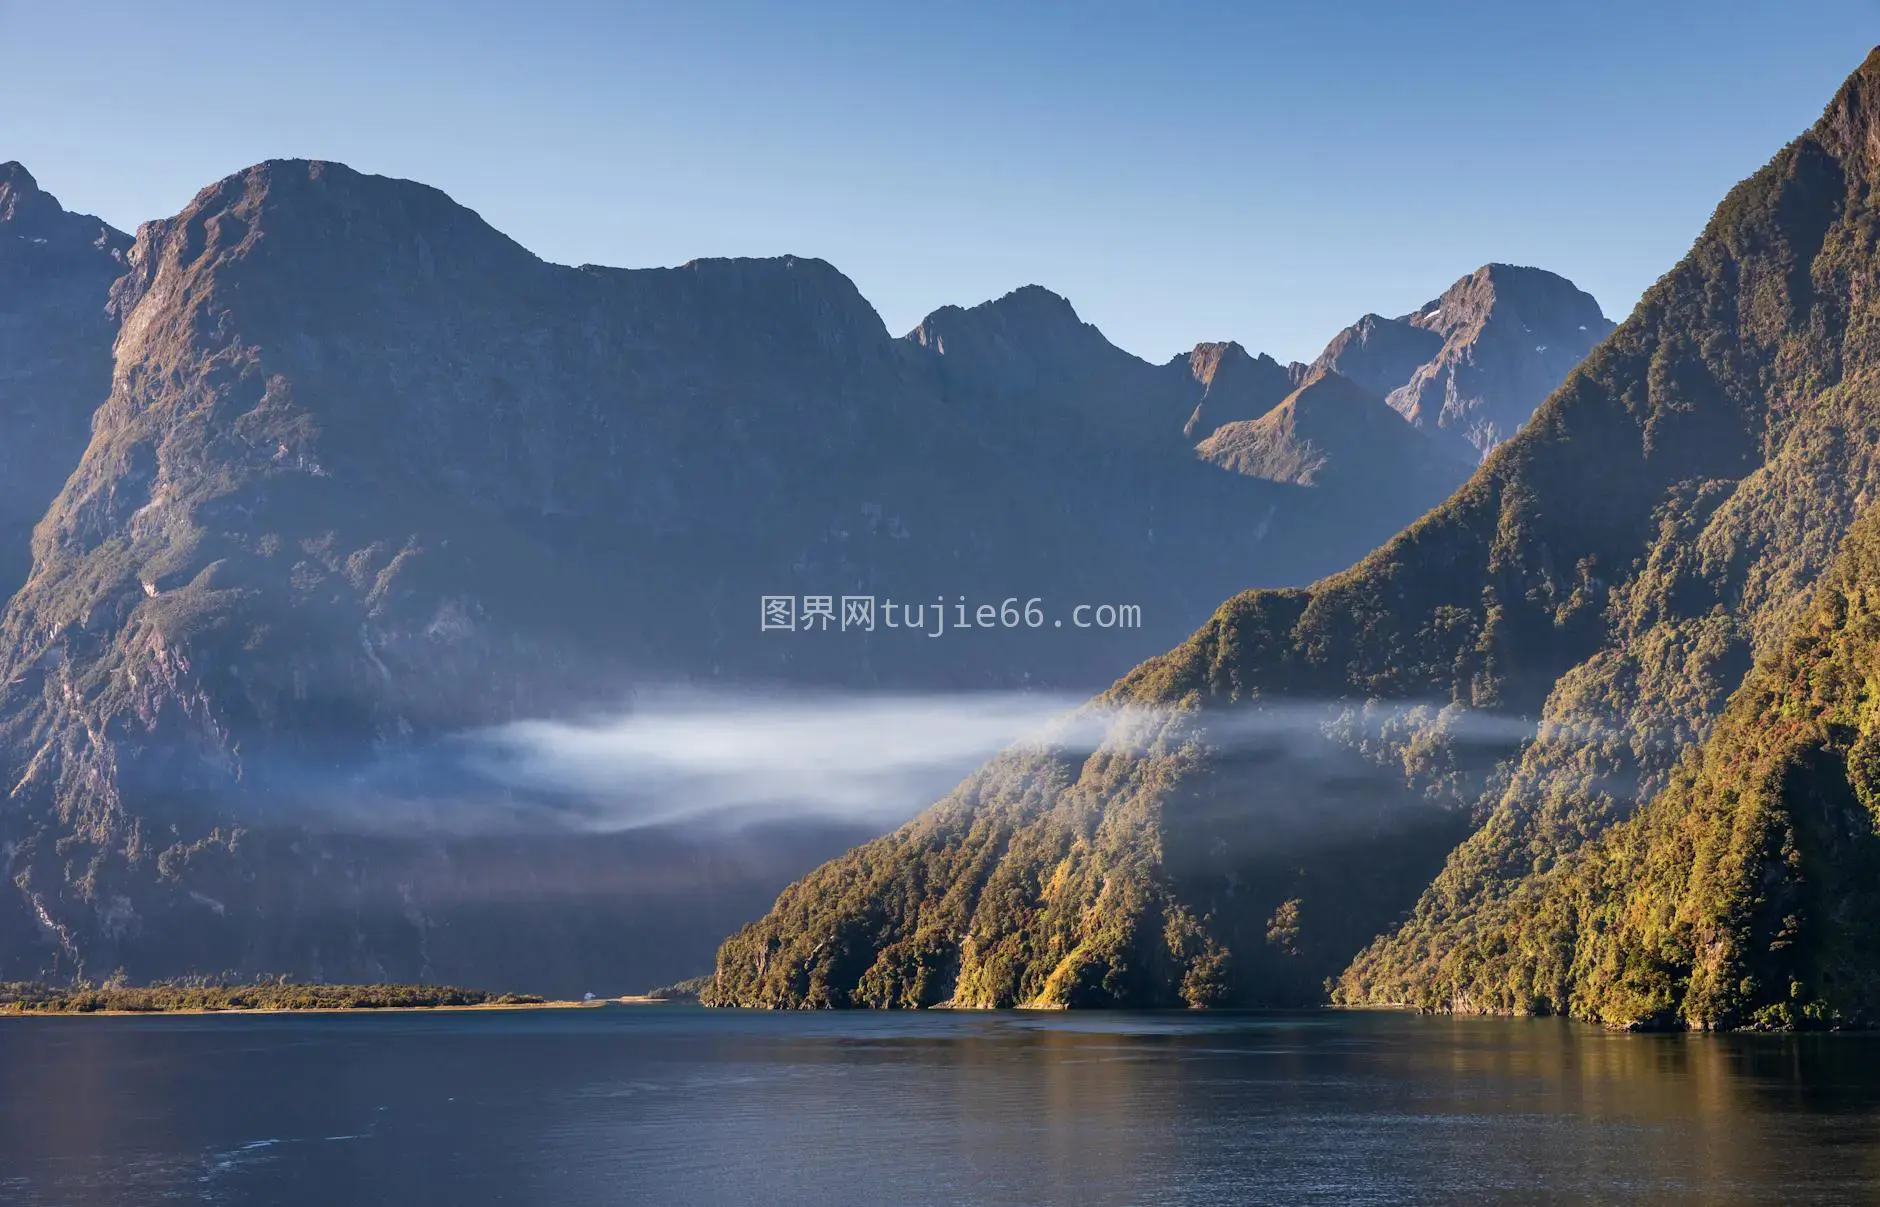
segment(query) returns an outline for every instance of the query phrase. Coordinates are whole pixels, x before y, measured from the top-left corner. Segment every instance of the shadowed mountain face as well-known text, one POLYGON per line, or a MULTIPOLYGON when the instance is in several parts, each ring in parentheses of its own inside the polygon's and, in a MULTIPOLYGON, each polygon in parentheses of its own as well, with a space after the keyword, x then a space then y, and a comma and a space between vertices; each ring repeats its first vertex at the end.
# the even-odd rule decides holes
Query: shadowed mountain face
POLYGON ((0 909, 0 977, 279 971, 338 979, 431 978, 563 991, 635 986, 696 971, 721 933, 793 875, 863 836, 853 822, 796 822, 756 831, 544 825, 513 792, 437 767, 460 734, 521 718, 571 718, 672 682, 930 690, 1092 687, 1191 629, 1225 596, 1250 584, 1302 583, 1351 562, 1431 502, 1432 473, 1466 474, 1370 395, 1321 406, 1293 368, 1220 344, 1157 367, 1113 348, 1062 299, 1034 286, 970 309, 945 308, 896 340, 844 276, 818 259, 703 260, 675 269, 570 268, 544 263, 438 191, 325 163, 278 160, 209 186, 181 213, 125 236, 65 212, 14 166, 0 184, 0 403, 19 432, 0 492, 21 550, 33 519, 32 568, 16 563, 0 631, 0 756, 12 787, 0 816, 9 893, 0 909), (768 595, 983 604, 1038 598, 1047 618, 1083 603, 1140 607, 1140 628, 827 631, 764 631, 757 606, 768 595), (1269 415, 1282 430, 1264 460, 1221 469, 1193 446, 1269 415), (492 812, 538 819, 490 830, 459 823, 492 812))
POLYGON ((0 432, 0 580, 9 592, 26 577, 32 529, 84 449, 94 409, 110 389, 115 326, 106 310, 109 284, 122 273, 130 238, 93 218, 66 212, 19 163, 0 163, 0 432))
POLYGON ((1202 388, 1202 395, 1182 428, 1184 436, 1199 444, 1228 424, 1257 420, 1276 407, 1302 383, 1304 366, 1295 363, 1284 367, 1268 355, 1251 356, 1236 342, 1199 344, 1188 356, 1174 358, 1167 367, 1178 376, 1183 371, 1202 388))
MULTIPOLYGON (((1086 384, 1136 372, 1145 366, 1140 361, 1110 344, 1096 327, 1082 321, 1067 300, 1035 284, 971 308, 948 306, 932 313, 904 339, 936 357, 941 379, 972 396, 997 399, 1056 394, 1067 383, 1086 384)), ((1140 406, 1115 418, 1153 418, 1153 411, 1140 406)))
MULTIPOLYGON (((721 948, 712 1001, 770 1005, 1153 1005, 1321 1001, 1329 977, 1341 1002, 1463 1010, 1565 1011, 1622 1024, 1798 1026, 1877 1018, 1871 890, 1873 554, 1869 503, 1880 494, 1880 345, 1875 311, 1880 147, 1880 51, 1874 52, 1813 127, 1727 196, 1687 255, 1453 496, 1353 568, 1304 590, 1252 591, 1232 599, 1186 643, 1130 672, 1092 706, 1106 740, 1011 750, 911 824, 809 875, 721 948)), ((1443 398, 1466 400, 1505 301, 1520 295, 1525 348, 1546 314, 1592 332, 1591 313, 1543 308, 1495 265, 1405 321, 1359 323, 1326 354, 1357 387, 1376 391, 1423 357, 1393 398, 1443 431, 1424 384, 1447 375, 1443 398), (1448 311, 1494 295, 1496 314, 1452 329, 1448 311), (1473 357, 1431 352, 1474 328, 1473 357)))

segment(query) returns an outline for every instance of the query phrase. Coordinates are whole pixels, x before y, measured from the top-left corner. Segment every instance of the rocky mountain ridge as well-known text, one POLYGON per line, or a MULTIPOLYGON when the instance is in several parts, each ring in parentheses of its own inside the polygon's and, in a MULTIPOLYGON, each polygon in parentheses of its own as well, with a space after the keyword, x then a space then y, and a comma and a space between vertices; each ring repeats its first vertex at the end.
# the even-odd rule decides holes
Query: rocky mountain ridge
POLYGON ((1537 269, 1490 263, 1457 282, 1437 298, 1396 320, 1370 314, 1334 338, 1313 366, 1335 370, 1381 395, 1413 425, 1450 443, 1454 450, 1479 460, 1516 432, 1559 381, 1614 329, 1593 298, 1558 276, 1537 269))
POLYGON ((130 237, 91 217, 67 212, 18 162, 0 163, 0 428, 7 436, 0 444, 0 580, 9 592, 26 577, 32 529, 85 447, 93 411, 109 389, 112 369, 110 348, 116 327, 106 309, 110 283, 124 272, 130 237))

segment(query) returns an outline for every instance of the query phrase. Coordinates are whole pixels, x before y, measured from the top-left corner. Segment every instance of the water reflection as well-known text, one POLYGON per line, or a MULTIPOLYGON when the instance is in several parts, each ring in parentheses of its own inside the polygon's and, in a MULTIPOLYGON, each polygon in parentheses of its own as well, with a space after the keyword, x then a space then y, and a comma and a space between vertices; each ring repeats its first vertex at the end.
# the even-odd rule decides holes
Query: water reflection
POLYGON ((1449 1020, 1333 1011, 1306 1015, 783 1015, 620 1009, 499 1014, 0 1021, 0 1202, 138 1204, 164 1200, 283 1204, 472 1202, 729 1203, 1383 1203, 1443 1201, 1868 1202, 1880 1197, 1880 1039, 1860 1036, 1744 1037, 1621 1035, 1545 1020, 1449 1020))

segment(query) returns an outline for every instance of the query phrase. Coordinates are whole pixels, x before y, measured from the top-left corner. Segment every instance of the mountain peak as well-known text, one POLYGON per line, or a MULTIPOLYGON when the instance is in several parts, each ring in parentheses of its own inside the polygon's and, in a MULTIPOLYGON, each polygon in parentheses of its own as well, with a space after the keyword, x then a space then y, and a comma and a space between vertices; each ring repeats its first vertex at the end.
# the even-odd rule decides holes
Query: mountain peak
POLYGON ((1344 375, 1331 369, 1321 368, 1311 373, 1283 403, 1300 416, 1325 414, 1330 409, 1371 405, 1381 401, 1344 375))
POLYGON ((1361 490, 1372 498, 1379 492, 1401 492, 1424 507, 1436 502, 1467 477, 1469 464, 1409 425, 1377 395, 1331 368, 1319 367, 1277 405, 1257 419, 1225 424, 1197 446, 1202 459, 1245 475, 1301 485, 1361 490))
POLYGON ((1334 370, 1321 367, 1310 372, 1302 383, 1287 396, 1264 421, 1269 423, 1286 422, 1292 425, 1302 437, 1316 439, 1339 435, 1356 423, 1409 438, 1416 433, 1402 431, 1403 420, 1383 404, 1383 399, 1350 378, 1334 370))
POLYGON ((771 257, 712 257, 693 259, 676 270, 628 270, 585 267, 582 271, 596 275, 633 279, 676 272, 688 279, 698 299, 711 298, 708 309, 749 331, 759 327, 780 331, 786 325, 817 342, 846 342, 854 349, 887 344, 889 335, 879 315, 849 277, 831 263, 818 257, 785 254, 771 257))
POLYGON ((1570 330, 1605 331, 1612 328, 1595 299, 1561 275, 1535 267, 1492 262, 1453 283, 1443 294, 1404 318, 1409 322, 1448 335, 1487 322, 1491 314, 1518 315, 1518 321, 1532 329, 1557 326, 1570 330))
MULTIPOLYGON (((1199 342, 1186 356, 1188 368, 1195 381, 1205 387, 1211 386, 1224 365, 1249 364, 1256 359, 1248 354, 1244 347, 1235 341, 1199 342)), ((1259 360, 1272 360, 1262 353, 1259 360)), ((1184 358, 1177 356, 1178 361, 1184 358)))
POLYGON ((1330 369, 1382 397, 1408 380, 1419 367, 1438 356, 1445 340, 1432 324, 1440 319, 1440 307, 1430 303, 1411 316, 1394 320, 1372 312, 1364 315, 1333 338, 1308 370, 1308 377, 1330 369))
POLYGON ((41 191, 36 180, 25 166, 17 160, 0 162, 0 198, 9 198, 15 194, 33 194, 41 191))
POLYGON ((1464 454, 1479 458, 1518 429, 1574 365, 1614 328, 1594 298, 1557 273, 1533 267, 1491 261, 1451 284, 1440 296, 1396 319, 1369 313, 1335 337, 1314 364, 1314 369, 1333 369, 1382 397, 1416 426, 1440 432, 1464 454))
POLYGON ((1021 310, 1036 313, 1054 313, 1073 320, 1080 321, 1074 308, 1067 298, 1045 287, 1034 283, 1021 286, 994 300, 982 303, 980 307, 1004 309, 1010 311, 1021 310))
POLYGON ((440 190, 413 181, 359 172, 340 162, 278 158, 254 164, 204 188, 175 216, 141 225, 123 300, 132 304, 167 268, 192 273, 199 267, 218 280, 231 282, 252 270, 295 281, 295 297, 317 299, 346 279, 350 290, 363 280, 437 292, 518 288, 539 277, 542 261, 440 190))
POLYGON ((1842 85, 1828 105, 1813 132, 1829 149, 1843 159, 1865 165, 1870 173, 1880 167, 1880 47, 1875 47, 1842 85))
POLYGON ((1275 408, 1296 385, 1291 371, 1266 354, 1251 355, 1238 342, 1228 341, 1199 343, 1186 356, 1178 355, 1170 361, 1163 371, 1184 374, 1203 391, 1183 429, 1184 435, 1192 441, 1201 442, 1225 425, 1258 418, 1275 408))
POLYGON ((947 305, 934 310, 906 337, 927 346, 947 329, 957 329, 964 323, 983 329, 998 328, 1015 336, 1036 335, 1060 336, 1080 331, 1095 332, 1095 328, 1083 322, 1068 299, 1042 286, 1030 284, 970 307, 947 305))
POLYGON ((37 234, 45 226, 63 216, 64 212, 57 199, 43 190, 30 172, 18 161, 0 162, 0 224, 34 228, 28 234, 37 234))
POLYGON ((84 257, 100 255, 114 262, 129 245, 129 237, 94 217, 66 211, 55 196, 45 191, 27 168, 17 160, 0 163, 0 236, 10 236, 5 243, 23 242, 39 247, 37 254, 84 257))
POLYGON ((1117 371, 1124 363, 1142 369, 1140 361, 1112 345, 1095 326, 1083 321, 1067 299, 1041 286, 1027 285, 969 308, 948 305, 929 314, 905 339, 942 359, 949 376, 999 394, 1019 394, 1050 378, 1083 379, 1117 371))
POLYGON ((281 221, 307 219, 337 226, 328 233, 341 234, 372 225, 425 226, 461 230, 474 228, 520 252, 521 248, 486 224, 477 213, 439 189, 416 181, 361 172, 335 160, 273 159, 251 165, 202 189, 172 222, 185 223, 192 218, 225 211, 278 215, 281 221))

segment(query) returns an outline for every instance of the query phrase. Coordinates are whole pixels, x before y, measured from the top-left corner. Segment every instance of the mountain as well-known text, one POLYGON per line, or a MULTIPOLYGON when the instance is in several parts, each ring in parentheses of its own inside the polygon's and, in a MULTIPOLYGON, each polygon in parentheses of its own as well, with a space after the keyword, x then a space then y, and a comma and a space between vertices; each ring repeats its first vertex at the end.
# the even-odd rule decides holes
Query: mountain
MULTIPOLYGON (((1286 491, 1197 464, 1174 435, 1168 458, 1128 457, 1095 425, 992 431, 957 407, 840 274, 818 260, 710 261, 645 273, 546 265, 437 191, 314 162, 272 162, 210 186, 175 218, 144 225, 108 298, 119 324, 84 454, 67 466, 37 532, 34 573, 0 617, 0 731, 13 790, 0 822, 12 895, 7 976, 124 967, 135 976, 229 968, 337 977, 491 979, 573 989, 602 976, 662 980, 690 970, 617 954, 623 937, 648 932, 647 862, 684 835, 423 836, 359 783, 367 770, 483 725, 617 704, 639 685, 737 672, 751 680, 980 688, 1051 677, 1141 633, 1080 634, 1053 642, 1022 632, 989 633, 969 651, 898 633, 764 633, 757 600, 767 593, 1022 596, 1139 603, 1158 626, 1250 573, 1296 574, 1285 534, 1264 531, 1286 491), (328 817, 335 798, 384 814, 382 834, 328 817), (1159 565, 1166 589, 1138 590, 1142 564, 1159 565)), ((823 825, 807 845, 820 854, 855 837, 823 825)), ((705 904, 681 921, 708 945, 705 904)))
POLYGON ((1362 495, 1380 504, 1380 513, 1412 518, 1450 494, 1494 446, 1517 431, 1574 366, 1613 329, 1593 298, 1567 280, 1545 270, 1490 263, 1458 281, 1437 298, 1398 320, 1369 314, 1337 334, 1311 366, 1251 356, 1236 343, 1203 344, 1164 367, 1165 376, 1198 384, 1204 389, 1182 429, 1204 460, 1252 476, 1309 486, 1334 484, 1341 499, 1362 495), (1395 418, 1408 420, 1419 435, 1407 439, 1395 418))
POLYGON ((1869 510, 1855 526, 1801 618, 1758 660, 1700 747, 1691 749, 1640 813, 1547 869, 1514 931, 1529 1010, 1566 1013, 1614 1026, 1722 1028, 1870 1027, 1880 1022, 1880 970, 1873 956, 1880 931, 1880 731, 1871 684, 1880 649, 1880 512, 1869 510))
POLYGON ((0 619, 0 760, 8 774, 0 837, 10 891, 0 905, 0 978, 278 972, 351 980, 431 978, 565 992, 679 979, 792 875, 862 838, 853 822, 816 822, 739 832, 652 825, 597 833, 580 807, 478 779, 460 766, 462 737, 516 720, 578 720, 671 682, 940 690, 1090 687, 1177 638, 1248 583, 1301 583, 1354 560, 1421 507, 1328 472, 1307 486, 1229 471, 1200 458, 1183 427, 1198 413, 1239 423, 1295 373, 1231 348, 1155 366, 1113 348, 1062 299, 1034 286, 971 309, 945 308, 897 340, 844 276, 819 259, 701 260, 670 270, 546 264, 437 190, 314 161, 270 161, 207 187, 177 216, 142 225, 133 241, 66 212, 13 171, 5 210, 28 287, 0 345, 9 414, 58 416, 57 435, 13 446, 28 468, 5 486, 42 494, 31 559, 0 619), (1042 616, 1101 602, 1140 608, 1140 625, 979 629, 934 637, 893 629, 764 631, 758 600, 852 594, 924 607, 1040 599, 1042 616))
MULTIPOLYGON (((1430 503, 1458 485, 1487 451, 1517 430, 1590 349, 1614 328, 1591 296, 1556 274, 1533 268, 1491 263, 1460 279, 1436 299, 1397 320, 1369 314, 1336 335, 1313 364, 1281 364, 1266 354, 1252 355, 1236 341, 1206 342, 1154 368, 1110 344, 1065 298, 1033 285, 972 308, 944 307, 903 338, 934 356, 948 389, 961 400, 997 400, 1008 422, 1015 411, 1039 421, 1070 396, 1083 422, 1097 421, 1155 442, 1164 435, 1169 411, 1182 415, 1181 434, 1199 448, 1228 426, 1258 420, 1270 414, 1310 379, 1333 373, 1381 399, 1426 436, 1405 441, 1406 458, 1427 464, 1438 446, 1447 479, 1430 503)), ((1365 408, 1345 438, 1360 445, 1394 441, 1398 433, 1365 408)), ((1202 453, 1217 464, 1254 462, 1202 453)))
MULTIPOLYGON (((1331 977, 1341 1002, 1468 1010, 1571 1010, 1606 1015, 1616 998, 1585 989, 1612 912, 1638 905, 1626 887, 1586 904, 1610 857, 1602 835, 1671 783, 1683 751, 1701 741, 1753 665, 1778 650, 1880 482, 1873 277, 1880 143, 1880 51, 1841 89, 1820 122, 1727 196, 1687 255, 1456 493, 1360 563, 1307 589, 1237 595, 1184 644, 1129 673, 1092 706, 1105 738, 1013 750, 910 825, 812 873, 723 946, 709 1000, 724 1004, 1151 1005, 1316 1002, 1331 977)), ((1755 822, 1726 877, 1636 923, 1660 979, 1618 1010, 1679 999, 1681 966, 1736 958, 1703 935, 1775 948, 1808 924, 1756 890, 1810 865, 1819 884, 1855 883, 1861 868, 1798 836, 1792 863, 1768 807, 1737 814, 1755 822)), ((1327 367, 1372 390, 1433 345, 1429 310, 1395 325, 1370 321, 1334 341, 1327 367)), ((1762 701, 1718 742, 1781 741, 1812 723, 1762 701)), ((1780 979, 1736 986, 1737 1006, 1681 1010, 1707 1022, 1771 1017, 1780 979)), ((1713 798, 1776 791, 1730 756, 1715 756, 1713 798)), ((1664 842, 1646 862, 1655 902, 1675 901, 1682 847, 1664 842)), ((1798 966, 1759 948, 1753 975, 1798 966)), ((1796 1013, 1817 999, 1819 985, 1797 976, 1796 1013)), ((1792 813, 1833 797, 1830 775, 1792 813)), ((1723 824, 1677 822, 1694 843, 1723 824)))
POLYGON ((1451 858, 1403 928, 1370 947, 1344 976, 1339 993, 1348 1000, 1435 1003, 1488 1010, 1568 1009, 1559 963, 1576 957, 1576 930, 1544 903, 1556 879, 1568 879, 1586 841, 1670 785, 1683 752, 1700 742, 1757 660, 1772 656, 1807 607, 1811 592, 1880 485, 1872 401, 1879 378, 1866 278, 1873 271, 1871 190, 1880 54, 1875 54, 1841 88, 1819 122, 1726 197, 1688 257, 1654 288, 1639 312, 1656 327, 1656 340, 1638 345, 1632 397, 1664 398, 1668 406, 1639 430, 1646 456, 1673 445, 1736 450, 1666 488, 1628 575, 1608 581, 1602 646, 1561 679, 1541 714, 1540 731, 1509 766, 1505 787, 1485 799, 1486 823, 1451 858))
MULTIPOLYGON (((974 395, 1002 399, 1031 395, 1054 396, 1066 383, 1089 384, 1120 376, 1139 375, 1145 364, 1110 343, 1096 327, 1081 320, 1068 300, 1038 285, 1019 288, 999 299, 968 308, 946 306, 929 315, 903 339, 934 355, 944 379, 974 395)), ((1145 419, 1154 413, 1145 409, 1140 413, 1145 419)))
POLYGON ((1182 428, 1184 436, 1199 444, 1228 424, 1257 420, 1275 408, 1302 383, 1305 367, 1296 362, 1284 367, 1268 355, 1251 356, 1238 342, 1200 343, 1189 354, 1172 359, 1164 369, 1182 389, 1184 376, 1203 390, 1182 428))
POLYGON ((0 581, 8 592, 24 580, 30 559, 31 532, 86 445, 92 411, 110 389, 114 325, 106 305, 110 283, 123 273, 131 238, 94 218, 66 212, 18 162, 0 163, 0 428, 7 436, 0 444, 0 581))
POLYGON ((1477 270, 1410 314, 1392 320, 1370 314, 1332 339, 1313 367, 1336 371, 1378 394, 1417 427, 1448 441, 1454 451, 1478 460, 1515 433, 1575 365, 1614 328, 1592 297, 1558 275, 1540 269, 1492 263, 1477 270))
POLYGON ((1410 427, 1384 401, 1333 370, 1321 369, 1271 409, 1257 417, 1223 423, 1197 446, 1202 459, 1240 474, 1306 486, 1323 486, 1342 494, 1368 492, 1370 499, 1398 514, 1415 515, 1440 501, 1470 474, 1471 464, 1445 445, 1410 427))

